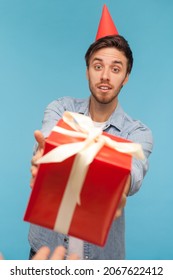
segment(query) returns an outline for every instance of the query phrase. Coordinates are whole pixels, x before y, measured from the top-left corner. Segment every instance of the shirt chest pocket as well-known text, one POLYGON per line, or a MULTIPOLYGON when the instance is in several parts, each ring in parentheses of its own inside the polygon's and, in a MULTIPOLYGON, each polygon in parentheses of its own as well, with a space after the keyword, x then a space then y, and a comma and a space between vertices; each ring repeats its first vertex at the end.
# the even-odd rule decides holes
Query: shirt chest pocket
POLYGON ((124 138, 124 139, 128 139, 128 132, 124 131, 121 131, 116 128, 117 127, 112 126, 108 126, 108 127, 104 129, 104 132, 109 133, 109 134, 124 138))

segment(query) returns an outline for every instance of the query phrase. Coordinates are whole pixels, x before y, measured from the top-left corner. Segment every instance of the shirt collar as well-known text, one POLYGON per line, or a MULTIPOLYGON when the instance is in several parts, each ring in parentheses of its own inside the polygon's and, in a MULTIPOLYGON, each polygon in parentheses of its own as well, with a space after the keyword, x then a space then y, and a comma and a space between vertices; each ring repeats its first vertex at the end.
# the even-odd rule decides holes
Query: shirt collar
MULTIPOLYGON (((119 103, 119 101, 116 108, 110 117, 107 122, 108 125, 111 125, 115 127, 120 131, 122 130, 124 122, 124 114, 125 114, 122 108, 119 103)), ((89 115, 89 103, 90 99, 88 96, 87 100, 86 98, 83 103, 80 107, 79 113, 86 115, 89 115)))
POLYGON ((120 132, 122 129, 124 124, 124 120, 125 114, 122 108, 119 103, 119 101, 116 108, 108 120, 108 124, 113 126, 117 128, 120 132))
POLYGON ((80 107, 78 112, 85 115, 89 115, 89 104, 90 98, 89 97, 85 99, 84 98, 83 102, 80 107))

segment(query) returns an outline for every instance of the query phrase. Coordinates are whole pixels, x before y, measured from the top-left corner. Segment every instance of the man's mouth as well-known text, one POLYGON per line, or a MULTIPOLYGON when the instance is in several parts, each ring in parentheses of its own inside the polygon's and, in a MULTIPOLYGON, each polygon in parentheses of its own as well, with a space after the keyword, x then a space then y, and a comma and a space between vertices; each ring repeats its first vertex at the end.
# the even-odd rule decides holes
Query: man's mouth
POLYGON ((99 85, 98 88, 104 91, 107 91, 112 89, 113 88, 109 85, 99 85))

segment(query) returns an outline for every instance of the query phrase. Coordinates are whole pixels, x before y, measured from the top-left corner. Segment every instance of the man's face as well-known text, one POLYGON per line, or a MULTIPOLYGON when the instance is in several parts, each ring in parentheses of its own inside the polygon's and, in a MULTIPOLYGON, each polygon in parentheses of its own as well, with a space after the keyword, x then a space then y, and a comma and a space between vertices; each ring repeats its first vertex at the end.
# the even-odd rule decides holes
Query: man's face
POLYGON ((127 66, 127 59, 124 54, 115 48, 103 48, 94 53, 91 57, 89 62, 89 66, 87 70, 87 77, 89 82, 89 86, 92 96, 98 103, 105 104, 113 103, 117 104, 117 97, 123 85, 128 81, 127 66))

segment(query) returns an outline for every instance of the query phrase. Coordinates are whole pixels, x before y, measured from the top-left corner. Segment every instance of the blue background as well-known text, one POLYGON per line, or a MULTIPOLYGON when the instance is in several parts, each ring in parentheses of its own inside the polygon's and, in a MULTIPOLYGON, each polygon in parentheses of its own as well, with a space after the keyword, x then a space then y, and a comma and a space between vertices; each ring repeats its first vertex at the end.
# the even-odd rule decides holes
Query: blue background
POLYGON ((68 95, 76 97, 87 97, 89 93, 85 73, 84 54, 90 44, 94 41, 101 14, 103 3, 107 4, 108 8, 121 35, 128 39, 134 54, 134 67, 129 81, 120 94, 120 102, 129 115, 142 121, 152 129, 155 141, 154 151, 150 159, 150 170, 139 193, 132 197, 129 197, 126 208, 126 243, 127 259, 173 259, 173 220, 172 147, 173 127, 172 123, 173 117, 173 86, 172 79, 173 57, 172 53, 173 35, 173 0, 147 0, 143 1, 135 0, 104 0, 74 0, 0 0, 0 84, 1 104, 0 113, 1 127, 0 150, 1 159, 0 164, 1 173, 0 180, 0 249, 7 259, 28 259, 29 246, 27 238, 29 223, 23 222, 23 218, 30 192, 29 182, 30 178, 30 162, 34 142, 33 131, 40 128, 44 110, 48 103, 61 96, 68 95))

